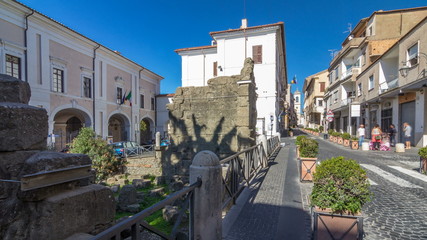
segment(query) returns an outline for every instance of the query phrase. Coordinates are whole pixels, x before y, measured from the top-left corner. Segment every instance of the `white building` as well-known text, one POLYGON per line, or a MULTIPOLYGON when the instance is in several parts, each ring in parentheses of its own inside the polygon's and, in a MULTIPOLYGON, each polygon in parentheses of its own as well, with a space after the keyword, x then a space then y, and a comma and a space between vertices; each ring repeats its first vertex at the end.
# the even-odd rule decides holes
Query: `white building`
POLYGON ((167 104, 169 104, 173 102, 173 100, 174 94, 161 94, 156 96, 156 132, 160 132, 162 138, 163 137, 168 137, 169 119, 169 111, 167 108, 167 104))
POLYGON ((213 77, 235 75, 240 74, 245 58, 250 57, 255 61, 254 72, 258 96, 257 103, 257 127, 258 133, 270 134, 280 131, 284 128, 280 115, 284 106, 287 84, 286 56, 284 32, 284 22, 272 24, 251 27, 247 27, 246 19, 242 19, 242 26, 238 29, 232 29, 223 31, 211 32, 210 34, 213 39, 211 46, 186 48, 175 50, 182 58, 182 86, 206 86, 209 79, 213 77))
POLYGON ((9 0, 2 0, 0 4, 0 73, 11 75, 29 83, 32 94, 29 104, 35 106, 46 108, 49 119, 48 125, 51 143, 58 149, 62 148, 77 135, 81 127, 92 127, 101 136, 112 141, 134 140, 140 142, 147 142, 153 138, 155 118, 155 96, 159 94, 162 77, 118 53, 40 13, 18 2, 9 0), (147 128, 145 132, 140 132, 140 124, 143 120, 147 128))

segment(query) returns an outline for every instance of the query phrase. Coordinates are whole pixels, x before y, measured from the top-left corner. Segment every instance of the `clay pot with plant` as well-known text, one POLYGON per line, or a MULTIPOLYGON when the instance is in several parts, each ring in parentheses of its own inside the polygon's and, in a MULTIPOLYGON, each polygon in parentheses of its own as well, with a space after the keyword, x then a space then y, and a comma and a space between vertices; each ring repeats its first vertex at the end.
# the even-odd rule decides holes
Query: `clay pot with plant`
POLYGON ((300 148, 301 142, 305 140, 306 138, 307 140, 307 136, 303 135, 299 135, 301 136, 297 136, 296 139, 295 143, 296 147, 296 157, 299 158, 300 156, 300 148))
POLYGON ((418 154, 420 157, 420 172, 426 174, 427 172, 427 146, 426 146, 419 149, 418 154))
POLYGON ((300 146, 299 150, 300 154, 299 158, 300 172, 300 180, 301 182, 306 181, 312 181, 313 177, 313 174, 316 170, 317 156, 319 147, 318 146, 318 142, 313 139, 307 138, 302 140, 300 146))
POLYGON ((343 141, 343 145, 347 147, 351 146, 350 145, 350 141, 351 135, 348 133, 343 133, 342 135, 343 141))
POLYGON ((337 143, 341 145, 343 144, 343 142, 342 133, 337 133, 337 143))
POLYGON ((317 167, 316 172, 313 177, 313 188, 310 197, 310 203, 313 209, 314 239, 362 239, 363 235, 363 221, 361 212, 363 205, 371 200, 372 194, 366 173, 356 161, 340 156, 325 160, 317 167))
POLYGON ((356 137, 352 137, 350 140, 350 148, 353 150, 358 150, 359 148, 359 139, 356 137))

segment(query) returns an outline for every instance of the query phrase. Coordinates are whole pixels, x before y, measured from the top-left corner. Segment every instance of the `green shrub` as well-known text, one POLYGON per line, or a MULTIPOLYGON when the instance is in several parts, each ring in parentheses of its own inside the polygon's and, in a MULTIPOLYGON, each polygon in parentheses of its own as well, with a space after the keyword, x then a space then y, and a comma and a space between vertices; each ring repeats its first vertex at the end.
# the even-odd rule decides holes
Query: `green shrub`
POLYGON ((303 140, 302 139, 300 146, 300 156, 304 158, 316 158, 317 156, 319 147, 318 146, 318 142, 313 139, 307 138, 303 140))
POLYGON ((328 134, 334 136, 332 135, 334 131, 332 130, 334 129, 329 129, 328 132, 328 134))
POLYGON ((295 143, 296 145, 300 145, 302 140, 307 139, 307 136, 303 135, 299 135, 301 136, 297 136, 296 139, 295 143))
POLYGON ((336 136, 338 137, 342 137, 342 133, 338 132, 336 132, 336 136))
POLYGON ((101 138, 102 137, 97 136, 92 128, 82 128, 79 134, 73 141, 70 149, 70 153, 79 153, 88 155, 92 162, 92 166, 95 170, 96 182, 99 182, 103 180, 116 173, 119 173, 121 168, 125 164, 124 159, 117 159, 114 155, 114 151, 112 147, 108 145, 106 141, 101 138))
POLYGON ((348 133, 343 133, 342 136, 343 139, 349 140, 351 137, 352 136, 348 133))
POLYGON ((358 138, 353 136, 352 138, 351 136, 351 140, 354 141, 358 141, 359 139, 358 138))
POLYGON ((427 158, 427 146, 420 148, 418 152, 418 155, 422 158, 427 158))
POLYGON ((322 132, 324 131, 324 127, 323 126, 319 126, 319 131, 322 132))
POLYGON ((313 129, 314 132, 319 132, 319 129, 313 129))
POLYGON ((353 214, 360 212, 364 204, 370 201, 372 194, 369 188, 370 185, 367 178, 366 173, 355 160, 349 159, 339 156, 323 161, 316 169, 316 171, 313 176, 313 182, 314 184, 310 198, 311 198, 311 205, 324 209, 329 207, 333 213, 344 213, 349 212, 353 214))

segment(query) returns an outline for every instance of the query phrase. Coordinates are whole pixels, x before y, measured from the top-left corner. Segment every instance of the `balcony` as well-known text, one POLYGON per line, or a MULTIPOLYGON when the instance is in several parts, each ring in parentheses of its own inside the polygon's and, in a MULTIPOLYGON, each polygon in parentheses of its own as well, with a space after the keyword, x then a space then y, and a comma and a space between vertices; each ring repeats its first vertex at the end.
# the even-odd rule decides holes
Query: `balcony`
POLYGON ((353 102, 353 98, 349 98, 341 100, 341 102, 340 106, 343 107, 348 105, 353 102))
POLYGON ((379 94, 380 94, 384 93, 393 89, 399 87, 398 80, 398 78, 395 79, 387 82, 384 82, 379 85, 379 90, 378 88, 379 94))
POLYGON ((351 77, 352 81, 355 81, 357 76, 360 72, 360 68, 359 65, 355 65, 351 67, 346 71, 346 72, 341 75, 341 80, 344 80, 351 77))
POLYGON ((341 58, 344 54, 346 54, 352 50, 353 49, 357 49, 360 45, 365 39, 365 37, 360 37, 358 38, 354 38, 347 42, 342 48, 334 57, 330 64, 330 66, 334 66, 335 65, 337 60, 341 58))

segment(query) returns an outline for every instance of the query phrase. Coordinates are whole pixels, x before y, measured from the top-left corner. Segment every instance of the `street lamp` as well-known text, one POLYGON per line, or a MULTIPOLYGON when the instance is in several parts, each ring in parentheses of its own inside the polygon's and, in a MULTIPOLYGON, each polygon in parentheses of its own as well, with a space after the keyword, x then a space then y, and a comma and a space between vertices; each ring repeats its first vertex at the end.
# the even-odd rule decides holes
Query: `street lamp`
POLYGON ((272 136, 273 126, 274 116, 272 115, 270 115, 271 125, 271 138, 272 136))
MULTIPOLYGON (((403 62, 403 64, 402 68, 399 69, 399 72, 401 76, 406 78, 410 69, 412 68, 408 66, 407 66, 406 62, 403 62)), ((420 52, 419 51, 417 58, 419 59, 420 56, 424 57, 427 62, 427 54, 420 52)), ((419 61, 418 59, 417 64, 419 61)))

